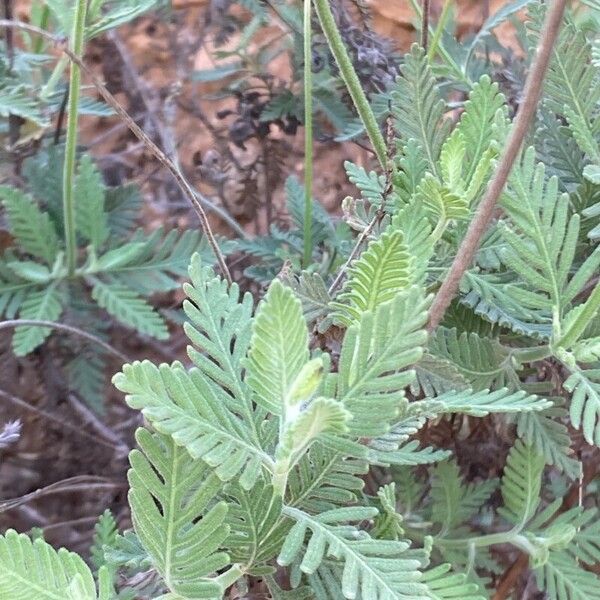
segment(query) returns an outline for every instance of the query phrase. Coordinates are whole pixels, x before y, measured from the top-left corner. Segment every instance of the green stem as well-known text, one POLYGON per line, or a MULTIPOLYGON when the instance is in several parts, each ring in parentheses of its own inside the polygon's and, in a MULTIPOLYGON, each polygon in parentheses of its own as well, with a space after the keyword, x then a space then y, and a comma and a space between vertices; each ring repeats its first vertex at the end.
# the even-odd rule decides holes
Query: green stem
MULTIPOLYGON (((74 183, 77 142, 78 108, 80 95, 81 77, 80 67, 72 62, 70 76, 68 118, 63 177, 63 205, 65 240, 66 256, 66 262, 69 275, 73 275, 76 265, 76 230, 75 226, 74 183)), ((87 10, 87 0, 77 0, 72 34, 70 42, 71 50, 77 57, 81 57, 83 51, 85 27, 87 10)))
POLYGON ((513 544, 516 538, 518 538, 521 530, 518 527, 510 531, 466 538, 450 539, 446 539, 442 537, 434 537, 434 545, 441 546, 447 548, 480 547, 487 547, 492 545, 505 544, 513 544))
POLYGON ((313 119, 312 84, 312 39, 311 16, 311 0, 304 0, 304 99, 305 133, 304 180, 304 221, 303 244, 303 262, 305 267, 309 267, 312 257, 312 215, 313 155, 313 119))
POLYGON ((291 467, 288 459, 278 459, 276 462, 273 470, 272 483, 274 494, 284 498, 286 490, 289 473, 291 467))
POLYGON ((571 347, 581 336, 591 321, 597 314, 600 307, 600 281, 596 286, 580 311, 567 330, 554 346, 567 349, 571 347))
POLYGON ((363 89, 361 85, 334 19, 328 0, 314 0, 316 12, 330 49, 338 65, 342 77, 368 135, 376 155, 384 171, 388 172, 387 161, 387 152, 385 140, 363 89))
POLYGON ((549 346, 545 345, 541 346, 511 349, 511 355, 520 363, 530 363, 542 360, 551 356, 552 356, 552 352, 549 346))
POLYGON ((449 14, 449 10, 453 0, 445 0, 436 28, 427 53, 429 61, 432 61, 435 57, 440 38, 445 28, 447 20, 449 14))

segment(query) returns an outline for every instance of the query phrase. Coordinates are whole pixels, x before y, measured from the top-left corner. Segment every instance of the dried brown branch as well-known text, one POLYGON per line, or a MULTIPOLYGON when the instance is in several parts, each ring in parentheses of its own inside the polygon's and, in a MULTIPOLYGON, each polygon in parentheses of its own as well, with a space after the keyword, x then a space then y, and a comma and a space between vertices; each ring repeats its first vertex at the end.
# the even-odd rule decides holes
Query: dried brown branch
POLYGON ((383 218, 383 213, 380 209, 361 233, 349 257, 338 273, 335 279, 327 292, 331 295, 338 289, 342 282, 346 272, 358 255, 363 244, 368 238, 377 224, 383 218))
POLYGON ((524 553, 520 553, 518 557, 505 572, 502 577, 492 598, 492 600, 506 600, 510 595, 513 589, 523 572, 528 568, 529 562, 529 556, 524 553))
POLYGON ((547 13, 536 55, 525 85, 523 100, 516 116, 508 139, 487 190, 470 225, 447 275, 435 297, 431 308, 428 329, 431 333, 438 326, 451 302, 457 293, 462 276, 471 265, 476 252, 494 214, 497 202, 503 190, 536 111, 546 72, 562 21, 567 0, 554 0, 547 13))
POLYGON ((427 50, 428 44, 429 29, 430 11, 430 0, 422 0, 422 13, 421 36, 421 45, 424 50, 427 50))
POLYGON ((102 437, 95 436, 82 429, 81 425, 77 425, 67 422, 51 413, 30 404, 24 400, 5 391, 0 388, 0 399, 6 401, 27 411, 33 412, 46 419, 53 422, 60 427, 68 430, 82 437, 86 438, 111 449, 120 454, 121 448, 113 443, 108 441, 102 437))
POLYGON ((62 323, 50 321, 26 319, 14 319, 0 322, 0 330, 6 329, 10 329, 21 326, 42 327, 50 328, 74 335, 82 338, 94 343, 113 355, 125 362, 132 362, 129 357, 100 338, 91 334, 86 331, 73 326, 62 323))
POLYGON ((100 490, 119 490, 127 487, 126 481, 115 481, 103 477, 82 475, 73 477, 59 481, 19 497, 6 500, 0 502, 0 512, 12 509, 45 496, 60 493, 64 493, 83 492, 87 491, 96 493, 100 490))
POLYGON ((87 75, 98 92, 111 107, 134 135, 138 138, 161 165, 169 171, 184 194, 192 204, 199 218, 202 230, 208 242, 216 257, 218 266, 228 282, 232 284, 232 279, 224 257, 219 247, 211 227, 206 213, 199 199, 198 195, 192 188, 178 168, 135 122, 123 107, 109 91, 104 84, 77 55, 70 50, 63 39, 59 39, 50 33, 40 28, 22 22, 3 19, 0 22, 0 27, 18 29, 39 35, 55 44, 61 51, 87 75))

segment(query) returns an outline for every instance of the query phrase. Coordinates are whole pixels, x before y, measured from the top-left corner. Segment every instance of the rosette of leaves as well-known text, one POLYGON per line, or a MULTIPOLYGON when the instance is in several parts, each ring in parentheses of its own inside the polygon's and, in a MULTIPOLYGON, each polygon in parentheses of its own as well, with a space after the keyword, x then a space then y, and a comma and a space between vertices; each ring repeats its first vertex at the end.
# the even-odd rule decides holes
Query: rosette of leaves
MULTIPOLYGON (((67 272, 64 260, 62 226, 62 184, 60 178, 62 157, 59 149, 55 148, 30 160, 25 164, 26 188, 22 189, 5 185, 0 187, 0 199, 10 243, 0 256, 0 316, 9 319, 60 322, 82 327, 91 334, 104 339, 107 333, 103 311, 107 312, 115 321, 143 335, 165 340, 168 336, 167 322, 147 299, 154 294, 172 291, 179 286, 179 277, 185 273, 191 255, 202 247, 202 237, 196 232, 165 232, 161 228, 149 234, 136 228, 141 202, 138 190, 131 185, 114 188, 106 187, 99 172, 89 156, 84 155, 79 163, 74 192, 77 204, 77 229, 80 261, 72 277, 67 272)), ((101 346, 86 341, 78 354, 72 357, 65 366, 71 386, 82 394, 89 403, 100 410, 103 389, 106 352, 101 346)), ((26 324, 16 327, 11 347, 17 356, 26 356, 41 346, 52 333, 52 328, 26 324)))

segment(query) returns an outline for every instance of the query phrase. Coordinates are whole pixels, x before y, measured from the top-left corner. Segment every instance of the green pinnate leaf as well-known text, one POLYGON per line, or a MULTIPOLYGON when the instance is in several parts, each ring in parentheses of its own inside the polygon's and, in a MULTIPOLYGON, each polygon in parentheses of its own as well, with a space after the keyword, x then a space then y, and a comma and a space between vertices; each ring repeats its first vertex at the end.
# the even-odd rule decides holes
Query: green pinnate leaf
POLYGON ((229 564, 229 556, 220 549, 229 532, 229 528, 225 523, 227 508, 226 502, 215 502, 215 498, 221 488, 221 480, 201 461, 192 459, 185 449, 176 445, 171 437, 152 433, 144 429, 139 429, 136 434, 139 450, 133 450, 129 458, 131 466, 128 475, 130 486, 129 498, 134 528, 143 546, 148 552, 152 562, 171 591, 184 597, 203 598, 212 598, 222 593, 220 585, 209 577, 229 564))
POLYGON ((12 600, 87 600, 97 600, 96 586, 91 571, 80 556, 63 548, 57 551, 39 537, 34 543, 27 535, 17 533, 13 530, 8 530, 0 539, 0 596, 12 600))
POLYGON ((17 189, 9 186, 0 186, 0 198, 6 211, 10 230, 22 251, 41 259, 50 266, 54 264, 59 248, 59 240, 55 227, 48 214, 42 211, 32 197, 17 189))
POLYGON ((402 290, 410 286, 412 282, 413 270, 413 261, 403 240, 403 236, 401 230, 383 233, 378 239, 370 243, 367 249, 350 267, 348 279, 344 287, 331 306, 334 310, 333 316, 338 321, 347 326, 359 322, 362 314, 367 311, 373 311, 382 304, 392 299, 402 290))
POLYGON ((93 284, 92 295, 93 299, 112 316, 126 326, 131 327, 144 334, 163 340, 168 338, 169 333, 165 322, 155 309, 130 288, 119 283, 107 283, 95 278, 90 278, 93 284))
POLYGON ((89 155, 84 155, 80 160, 78 171, 74 183, 74 196, 77 207, 76 216, 76 227, 81 236, 98 250, 108 238, 110 232, 108 227, 107 216, 104 205, 105 199, 105 187, 100 173, 89 155))
POLYGON ((253 389, 255 401, 263 408, 276 415, 281 415, 284 411, 284 401, 302 368, 309 360, 308 343, 308 330, 302 311, 301 303, 294 295, 291 289, 286 287, 278 280, 274 280, 265 297, 258 307, 252 327, 252 336, 247 360, 245 364, 247 371, 245 382, 253 389))

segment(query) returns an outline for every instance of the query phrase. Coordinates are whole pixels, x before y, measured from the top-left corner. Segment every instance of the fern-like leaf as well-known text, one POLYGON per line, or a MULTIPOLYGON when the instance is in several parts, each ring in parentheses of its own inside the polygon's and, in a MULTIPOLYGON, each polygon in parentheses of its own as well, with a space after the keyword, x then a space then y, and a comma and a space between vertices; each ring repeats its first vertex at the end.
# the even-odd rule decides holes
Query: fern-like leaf
POLYGON ((17 313, 30 292, 37 289, 37 285, 20 277, 0 259, 0 316, 4 315, 9 319, 13 318, 17 313))
POLYGON ((463 137, 465 144, 465 163, 467 167, 464 174, 464 180, 468 184, 472 181, 477 168, 489 147, 497 141, 498 133, 495 125, 499 113, 502 119, 507 119, 507 109, 503 94, 499 92, 498 83, 493 83, 488 75, 483 75, 479 81, 474 85, 464 106, 464 111, 458 124, 457 129, 463 137))
MULTIPOLYGON (((557 45, 555 45, 545 81, 545 103, 555 114, 566 116, 571 133, 582 150, 596 163, 600 162, 600 150, 593 133, 597 130, 597 118, 595 114, 595 108, 600 98, 600 91, 595 83, 600 69, 591 62, 592 49, 583 30, 570 23, 562 29, 557 45)), ((534 32, 532 38, 537 39, 542 15, 537 15, 531 28, 534 32)), ((540 14, 545 11, 537 9, 540 14)))
POLYGON ((286 287, 278 280, 274 280, 265 297, 259 306, 253 324, 253 329, 248 358, 245 364, 247 370, 246 381, 255 393, 255 401, 266 410, 276 415, 281 415, 284 411, 284 399, 309 357, 308 346, 308 331, 300 302, 294 295, 291 289, 286 287))
MULTIPOLYGON (((62 295, 56 284, 52 284, 40 291, 32 292, 27 296, 20 308, 19 317, 23 319, 50 321, 57 321, 62 311, 62 295)), ((17 356, 25 356, 42 344, 52 331, 50 327, 26 326, 20 326, 15 329, 13 340, 13 350, 17 356)))
POLYGON ((577 367, 562 386, 568 391, 572 393, 570 408, 571 423, 577 429, 582 429, 584 437, 589 444, 600 445, 600 368, 584 370, 577 367))
POLYGON ((92 573, 81 557, 64 549, 57 551, 39 537, 34 543, 27 535, 17 533, 13 530, 8 530, 0 539, 0 596, 12 600, 91 600, 97 600, 96 587, 92 573))
POLYGON ((525 391, 510 392, 506 387, 492 392, 485 390, 477 392, 470 390, 449 392, 438 396, 435 400, 443 405, 443 411, 452 413, 456 412, 478 417, 482 417, 492 413, 499 413, 504 414, 541 411, 552 406, 551 402, 534 395, 529 394, 525 391))
POLYGON ((429 343, 429 350, 432 354, 453 362, 458 369, 476 391, 489 388, 494 388, 517 384, 519 380, 517 375, 507 359, 507 352, 494 338, 479 336, 476 332, 459 334, 458 330, 439 327, 433 335, 429 343))
POLYGON ((581 468, 580 463, 571 456, 572 452, 570 448, 571 441, 568 428, 560 420, 568 413, 563 407, 555 406, 539 412, 531 412, 520 414, 517 418, 517 435, 529 445, 534 447, 538 453, 543 455, 547 463, 553 465, 562 471, 572 479, 579 477, 581 468))
POLYGON ((0 186, 0 198, 6 211, 10 231, 22 251, 42 259, 51 267, 54 263, 59 247, 59 242, 56 230, 47 213, 42 212, 32 197, 15 188, 7 186, 0 186))
MULTIPOLYGON (((304 211, 305 195, 304 186, 300 184, 295 176, 290 176, 286 181, 285 188, 287 199, 287 209, 297 230, 304 231, 304 211)), ((332 223, 328 213, 317 200, 312 199, 312 208, 311 239, 313 248, 324 242, 329 240, 334 236, 334 232, 332 223)))
POLYGON ((398 415, 405 388, 414 380, 414 371, 404 370, 420 361, 426 336, 423 329, 430 300, 423 298, 421 288, 414 287, 400 293, 391 301, 380 305, 374 313, 364 312, 359 323, 351 326, 345 334, 339 361, 338 373, 330 375, 327 379, 324 393, 340 400, 353 415, 349 428, 359 436, 375 437, 384 433, 389 429, 389 425, 398 415))
POLYGON ((442 527, 436 537, 443 537, 452 532, 460 525, 468 521, 488 500, 498 485, 498 481, 493 479, 482 482, 465 485, 462 481, 458 466, 454 460, 440 462, 434 469, 431 491, 432 510, 432 519, 442 527))
POLYGON ((288 484, 288 504, 302 509, 312 513, 318 513, 338 507, 355 503, 364 485, 364 480, 360 477, 368 471, 368 465, 366 461, 346 457, 342 454, 328 449, 317 443, 311 447, 295 468, 290 473, 288 484))
POLYGON ((417 141, 427 159, 429 169, 437 175, 437 163, 442 145, 447 136, 450 123, 444 120, 445 103, 441 98, 435 79, 431 71, 425 51, 414 43, 410 53, 406 55, 401 77, 397 81, 393 94, 393 111, 396 121, 396 130, 402 134, 403 139, 408 140, 412 138, 417 141))
POLYGON ((362 197, 372 205, 378 206, 382 205, 385 188, 385 176, 381 175, 377 175, 373 170, 368 172, 361 166, 346 160, 344 165, 349 181, 355 185, 360 190, 362 197))
POLYGON ((581 567, 573 557, 566 552, 552 552, 544 565, 535 570, 536 579, 540 589, 545 590, 550 600, 600 600, 600 592, 597 575, 581 567))
POLYGON ((230 529, 231 533, 226 541, 226 546, 233 562, 244 564, 249 569, 264 566, 267 562, 276 557, 289 529, 289 524, 281 519, 282 500, 280 496, 274 494, 273 487, 262 482, 258 482, 252 490, 248 491, 234 484, 227 487, 225 492, 229 500, 226 522, 230 529))
POLYGON ((77 204, 76 219, 76 227, 83 238, 91 243, 98 250, 106 240, 109 234, 106 214, 104 208, 104 186, 101 175, 89 155, 84 155, 80 160, 78 172, 74 184, 74 195, 77 204))
POLYGON ((95 568, 99 569, 107 564, 104 551, 104 546, 112 547, 116 543, 117 535, 117 524, 115 519, 110 510, 106 509, 100 517, 94 528, 94 534, 91 549, 90 547, 91 560, 95 568))
POLYGON ((428 588, 428 597, 432 600, 442 600, 459 598, 462 600, 485 600, 485 596, 481 595, 479 587, 476 583, 470 582, 464 573, 451 573, 451 565, 447 564, 443 564, 425 572, 421 580, 428 588))
POLYGON ((46 127, 49 123, 47 116, 40 111, 39 103, 31 96, 31 89, 15 80, 6 77, 5 71, 2 73, 2 82, 0 85, 0 116, 7 118, 11 115, 15 115, 35 123, 41 127, 46 127))
POLYGON ((509 453, 502 478, 501 489, 504 505, 498 512, 517 527, 523 528, 534 515, 540 503, 541 478, 545 463, 543 456, 537 453, 533 447, 525 444, 521 441, 517 440, 509 453))
POLYGON ((343 289, 331 305, 334 309, 333 318, 347 326, 359 322, 362 314, 367 311, 373 311, 380 305, 395 297, 402 290, 410 286, 412 277, 412 260, 404 243, 402 233, 397 231, 383 233, 378 239, 370 243, 367 249, 353 264, 349 270, 349 277, 343 289))
POLYGON ((290 272, 285 272, 280 275, 282 282, 291 287, 295 294, 302 302, 303 312, 307 323, 311 323, 328 315, 331 310, 330 304, 331 298, 324 280, 318 273, 313 273, 304 271, 297 277, 290 272))
POLYGON ((272 468, 272 459, 264 453, 256 440, 250 424, 242 422, 234 411, 228 408, 224 398, 227 394, 195 368, 189 374, 178 364, 170 366, 165 364, 158 367, 147 361, 124 366, 123 371, 113 378, 114 385, 126 394, 126 400, 131 407, 141 410, 158 431, 171 435, 178 445, 185 446, 191 455, 208 463, 222 480, 228 481, 240 473, 240 484, 249 489, 257 481, 262 464, 268 469, 272 468))
POLYGON ((136 292, 124 285, 115 282, 107 283, 95 278, 90 278, 93 284, 92 295, 93 299, 112 316, 126 326, 134 328, 141 333, 163 340, 168 338, 169 334, 166 324, 160 315, 142 298, 136 292))
POLYGON ((503 235, 511 250, 504 253, 505 263, 519 275, 528 287, 516 297, 524 306, 536 309, 544 309, 551 315, 555 310, 562 319, 568 302, 572 301, 592 275, 600 263, 600 250, 589 257, 573 275, 572 269, 579 233, 579 216, 575 214, 569 217, 569 197, 565 194, 559 196, 557 181, 554 177, 545 183, 543 165, 535 165, 535 151, 531 148, 526 151, 520 164, 514 168, 510 179, 509 190, 505 195, 503 204, 510 217, 513 226, 503 225, 503 235))
POLYGON ((103 270, 110 273, 113 278, 121 283, 139 291, 144 294, 151 294, 157 292, 167 292, 179 288, 179 278, 187 273, 188 266, 194 253, 202 250, 202 237, 197 231, 189 230, 180 233, 176 230, 171 230, 165 236, 162 228, 159 228, 149 235, 139 229, 133 236, 130 243, 138 245, 137 250, 131 254, 129 259, 103 270))
POLYGON ((341 576, 341 590, 345 598, 356 598, 359 590, 362 600, 402 600, 427 598, 426 587, 420 583, 419 561, 412 558, 405 558, 401 555, 408 549, 408 543, 390 540, 376 540, 348 523, 373 518, 377 513, 377 509, 357 507, 336 509, 314 516, 292 507, 284 507, 283 513, 296 522, 289 533, 278 557, 279 565, 289 565, 301 554, 300 570, 305 573, 314 573, 322 563, 326 553, 340 560, 344 564, 341 576), (304 537, 308 537, 307 547, 303 549, 304 537))
POLYGON ((209 576, 230 563, 229 556, 219 549, 230 531, 225 522, 228 505, 224 502, 213 502, 222 484, 202 461, 192 459, 185 449, 177 446, 170 437, 151 433, 144 429, 138 429, 136 437, 140 450, 133 450, 130 455, 131 468, 128 474, 130 486, 129 499, 135 531, 149 554, 153 564, 171 591, 184 597, 213 598, 223 592, 217 582, 210 580, 209 576))
POLYGON ((199 255, 194 255, 189 270, 191 282, 184 284, 184 290, 189 299, 184 302, 183 308, 189 320, 183 328, 193 345, 188 347, 188 355, 193 362, 205 375, 228 391, 231 396, 231 406, 252 414, 251 390, 243 380, 242 362, 250 345, 253 304, 253 300, 250 294, 241 295, 238 285, 234 283, 230 286, 221 278, 216 276, 211 267, 203 266, 199 255))

